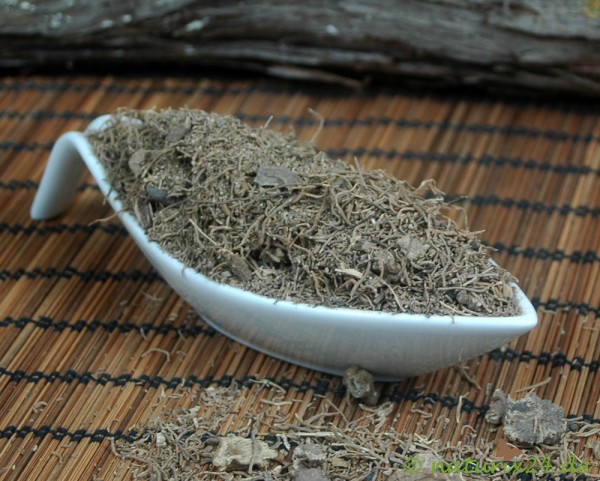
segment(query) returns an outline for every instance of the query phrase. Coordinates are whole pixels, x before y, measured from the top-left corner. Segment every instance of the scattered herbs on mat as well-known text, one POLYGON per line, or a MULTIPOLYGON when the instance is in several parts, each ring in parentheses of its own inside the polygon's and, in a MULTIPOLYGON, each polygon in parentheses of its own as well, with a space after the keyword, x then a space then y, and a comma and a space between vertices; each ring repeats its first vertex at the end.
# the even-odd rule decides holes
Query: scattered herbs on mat
MULTIPOLYGON (((169 395, 162 394, 157 406, 158 418, 136 426, 137 437, 112 442, 113 454, 119 457, 134 481, 176 480, 187 481, 214 479, 233 481, 330 481, 353 480, 389 481, 462 480, 480 481, 518 479, 525 469, 536 467, 534 479, 563 477, 566 473, 585 474, 589 480, 597 477, 598 464, 592 461, 595 446, 592 442, 600 432, 600 427, 581 418, 569 419, 572 428, 562 433, 555 444, 542 444, 538 438, 534 445, 509 446, 501 435, 488 435, 468 424, 458 423, 452 429, 461 431, 460 440, 442 439, 397 428, 400 414, 398 404, 387 401, 371 407, 359 403, 352 417, 348 416, 332 401, 320 395, 294 401, 282 387, 269 380, 255 380, 253 386, 241 387, 234 382, 229 386, 210 387, 191 391, 187 387, 177 388, 169 395)), ((416 428, 439 433, 439 423, 446 428, 454 422, 453 417, 433 416, 425 402, 423 409, 411 412, 420 414, 416 428)), ((527 397, 514 403, 528 402, 527 397)))
POLYGON ((416 188, 380 170, 361 170, 339 160, 333 160, 309 143, 299 141, 294 135, 264 128, 253 129, 235 118, 194 110, 134 110, 118 109, 104 130, 87 134, 97 156, 108 172, 108 180, 126 208, 133 212, 150 239, 179 261, 214 280, 273 298, 316 305, 431 315, 511 316, 518 312, 510 273, 492 263, 487 248, 477 241, 477 234, 461 226, 448 215, 455 208, 445 203, 443 194, 430 179, 416 188))

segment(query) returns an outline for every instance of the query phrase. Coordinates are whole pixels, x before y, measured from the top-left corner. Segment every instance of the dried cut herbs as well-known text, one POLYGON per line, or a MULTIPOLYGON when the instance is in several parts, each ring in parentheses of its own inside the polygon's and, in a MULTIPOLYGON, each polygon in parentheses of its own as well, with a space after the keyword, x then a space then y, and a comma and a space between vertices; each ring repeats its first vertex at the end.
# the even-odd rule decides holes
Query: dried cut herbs
MULTIPOLYGON (((262 378, 254 381, 252 386, 242 387, 237 384, 193 390, 188 387, 177 387, 168 395, 162 392, 156 405, 159 416, 152 421, 136 426, 137 436, 112 441, 113 453, 122 459, 122 466, 130 469, 132 479, 138 481, 178 480, 183 481, 211 480, 246 481, 328 481, 351 480, 391 481, 460 480, 480 481, 518 479, 526 468, 535 467, 533 479, 571 479, 568 473, 584 474, 589 479, 597 479, 598 464, 587 460, 585 456, 596 456, 600 426, 577 417, 568 421, 573 427, 560 435, 560 442, 555 445, 545 445, 510 447, 502 437, 495 439, 467 424, 453 424, 452 418, 418 409, 410 410, 417 415, 417 429, 438 431, 440 422, 444 432, 461 430, 460 441, 442 440, 398 427, 401 411, 398 404, 387 401, 373 407, 360 404, 355 410, 343 411, 327 397, 316 395, 293 402, 284 388, 262 378), (178 409, 169 409, 173 404, 170 399, 177 400, 178 409)), ((529 395, 519 401, 511 401, 516 414, 520 402, 532 399, 529 395)), ((550 401, 537 399, 541 403, 550 406, 550 401)))
POLYGON ((253 129, 235 118, 193 110, 122 110, 116 112, 105 130, 88 135, 97 156, 108 172, 108 179, 126 208, 134 213, 152 241, 186 265, 212 279, 276 299, 329 306, 395 312, 450 315, 509 316, 518 312, 510 274, 492 263, 486 248, 476 241, 478 236, 443 214, 449 207, 433 181, 425 181, 416 189, 380 170, 361 170, 327 156, 309 143, 302 143, 292 135, 263 128, 253 129))

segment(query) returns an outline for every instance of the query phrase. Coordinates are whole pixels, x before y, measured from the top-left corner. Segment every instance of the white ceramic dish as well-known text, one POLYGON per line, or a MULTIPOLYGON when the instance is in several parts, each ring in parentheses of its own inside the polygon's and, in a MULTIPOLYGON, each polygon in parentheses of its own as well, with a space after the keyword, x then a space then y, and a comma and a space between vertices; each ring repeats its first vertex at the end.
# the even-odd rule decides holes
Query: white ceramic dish
MULTIPOLYGON (((268 354, 303 366, 338 375, 351 365, 362 366, 381 380, 396 380, 436 370, 481 355, 532 329, 537 323, 536 311, 523 292, 516 286, 521 315, 511 317, 426 316, 409 314, 394 314, 361 310, 319 307, 276 300, 217 283, 190 269, 164 252, 156 243, 150 242, 132 214, 123 211, 121 204, 105 179, 106 175, 84 134, 79 132, 68 132, 60 137, 54 146, 39 188, 31 208, 31 218, 40 220, 57 216, 66 209, 74 195, 86 166, 133 238, 148 259, 174 290, 186 300, 214 328, 241 343, 268 354)), ((92 122, 87 131, 101 129, 111 116, 102 116, 92 122)))

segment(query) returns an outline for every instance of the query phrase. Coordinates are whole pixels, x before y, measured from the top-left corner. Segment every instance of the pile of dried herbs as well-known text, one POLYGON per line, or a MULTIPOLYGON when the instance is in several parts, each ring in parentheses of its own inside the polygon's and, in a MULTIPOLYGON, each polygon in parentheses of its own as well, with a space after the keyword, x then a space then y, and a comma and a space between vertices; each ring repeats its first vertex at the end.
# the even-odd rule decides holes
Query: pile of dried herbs
POLYGON ((263 128, 253 129, 231 116, 222 116, 195 110, 118 110, 105 130, 88 135, 98 157, 107 170, 109 180, 126 208, 134 212, 149 238, 186 265, 214 280, 274 298, 312 304, 382 311, 452 315, 513 315, 518 309, 510 283, 513 279, 506 271, 492 264, 488 253, 473 234, 443 214, 449 207, 431 180, 416 189, 380 170, 364 171, 337 160, 288 134, 263 128))

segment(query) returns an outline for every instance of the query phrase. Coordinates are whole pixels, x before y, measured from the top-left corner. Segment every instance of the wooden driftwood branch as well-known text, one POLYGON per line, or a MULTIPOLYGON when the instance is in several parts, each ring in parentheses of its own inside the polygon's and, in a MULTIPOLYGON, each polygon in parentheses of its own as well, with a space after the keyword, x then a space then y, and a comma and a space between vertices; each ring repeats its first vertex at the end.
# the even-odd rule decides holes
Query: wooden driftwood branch
POLYGON ((138 63, 201 65, 223 65, 255 69, 277 76, 345 83, 355 87, 371 75, 380 75, 433 80, 443 84, 490 85, 600 95, 600 0, 407 0, 403 1, 335 0, 296 2, 279 2, 271 0, 209 2, 201 0, 77 0, 0 0, 0 67, 50 66, 89 63, 127 64, 138 63))

